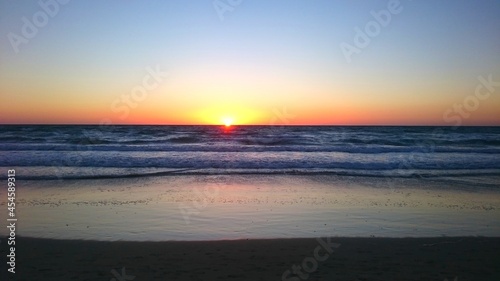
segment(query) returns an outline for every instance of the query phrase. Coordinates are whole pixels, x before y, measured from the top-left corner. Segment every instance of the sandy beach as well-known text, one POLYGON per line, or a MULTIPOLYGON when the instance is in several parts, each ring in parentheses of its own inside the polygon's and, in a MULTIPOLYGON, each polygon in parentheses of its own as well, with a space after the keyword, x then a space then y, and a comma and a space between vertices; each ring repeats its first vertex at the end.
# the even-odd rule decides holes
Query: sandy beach
MULTIPOLYGON (((11 274, 5 279, 6 271, 2 270, 2 280, 145 280, 344 280, 348 281, 363 280, 482 280, 500 280, 500 238, 469 237, 465 238, 454 237, 428 238, 329 238, 322 238, 320 243, 317 239, 287 239, 253 240, 146 242, 106 242, 75 240, 57 240, 19 237, 17 241, 16 279, 11 274), (341 244, 329 254, 327 250, 328 242, 341 244), (301 277, 292 273, 294 265, 301 266, 301 277), (315 256, 320 258, 325 261, 316 260, 315 256), (283 274, 290 269, 289 274, 283 274)), ((2 247, 1 257, 5 257, 6 253, 2 247)))
MULTIPOLYGON (((17 200, 18 236, 38 238, 125 241, 190 241, 322 237, 442 237, 474 236, 499 237, 500 227, 497 222, 500 215, 500 203, 497 190, 491 189, 457 189, 445 188, 443 183, 418 180, 399 181, 395 180, 325 176, 277 176, 239 175, 209 176, 181 176, 107 180, 23 181, 17 200)), ((4 191, 0 191, 0 199, 8 198, 4 191)), ((7 229, 0 229, 0 235, 8 235, 7 229)), ((0 200, 0 206, 7 207, 6 200, 0 200)), ((1 219, 7 219, 5 212, 1 219)))
MULTIPOLYGON (((342 280, 348 281, 365 280, 500 280, 500 239, 498 235, 499 193, 494 189, 444 188, 442 182, 428 182, 421 180, 394 181, 330 176, 306 176, 208 175, 203 176, 155 177, 146 179, 69 181, 24 181, 18 200, 15 276, 2 269, 2 280, 108 280, 112 281, 137 280, 342 280)), ((1 247, 2 264, 6 265, 7 247, 1 247)), ((6 207, 7 201, 1 201, 1 205, 6 207)), ((5 246, 7 241, 2 239, 1 244, 5 246)))
MULTIPOLYGON (((17 211, 15 275, 5 269, 8 247, 1 247, 2 280, 92 280, 119 281, 162 280, 322 280, 369 281, 412 280, 460 281, 467 280, 500 280, 499 194, 496 188, 472 186, 467 182, 449 184, 447 180, 403 179, 395 179, 325 175, 190 175, 84 180, 19 180, 17 211)), ((0 206, 6 209, 8 201, 2 199, 0 206)), ((8 235, 5 227, 0 233, 2 237, 8 235)), ((0 198, 7 198, 3 189, 0 198)), ((6 246, 6 240, 2 239, 0 244, 6 246)))

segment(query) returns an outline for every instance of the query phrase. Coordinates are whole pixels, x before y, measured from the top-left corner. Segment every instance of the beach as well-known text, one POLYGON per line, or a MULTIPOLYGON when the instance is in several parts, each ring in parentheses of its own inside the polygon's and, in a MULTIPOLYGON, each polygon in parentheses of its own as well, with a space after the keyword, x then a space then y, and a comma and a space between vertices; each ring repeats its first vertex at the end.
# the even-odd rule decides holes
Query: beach
MULTIPOLYGON (((188 175, 88 180, 41 181, 35 180, 17 180, 18 188, 16 194, 16 215, 19 227, 17 235, 42 238, 98 240, 107 241, 157 241, 180 240, 186 241, 326 237, 396 237, 484 236, 497 237, 500 233, 500 199, 497 189, 462 186, 455 183, 452 189, 445 181, 414 179, 395 179, 322 175, 188 175)), ((0 190, 0 207, 7 208, 7 190, 0 190)), ((0 234, 8 235, 7 229, 0 229, 0 234)), ((1 215, 4 221, 8 218, 6 212, 1 215)))
POLYGON ((15 265, 6 264, 12 249, 7 247, 7 240, 1 239, 2 264, 15 269, 15 274, 2 269, 2 280, 336 280, 498 280, 500 212, 498 128, 463 128, 453 141, 445 134, 436 135, 433 128, 393 127, 362 128, 352 127, 238 127, 227 133, 211 126, 111 126, 106 134, 100 135, 95 126, 32 126, 26 128, 5 126, 0 156, 4 172, 0 177, 6 182, 15 183, 15 197, 5 188, 0 190, 0 208, 10 211, 0 213, 0 219, 8 224, 15 223, 15 231, 1 226, 0 237, 15 235, 15 265), (414 142, 417 137, 433 145, 426 148, 414 142), (19 137, 21 131, 38 137, 19 137), (478 135, 485 139, 480 146, 476 145, 478 135), (15 209, 9 210, 9 203, 15 201, 15 209), (82 143, 82 136, 90 136, 87 142, 82 143))
MULTIPOLYGON (((18 257, 15 278, 1 280, 114 280, 169 280, 334 280, 349 281, 374 280, 378 281, 399 280, 458 280, 462 281, 471 280, 494 281, 500 279, 500 238, 473 237, 415 238, 347 238, 333 237, 330 242, 341 244, 323 261, 317 261, 317 269, 310 273, 301 271, 309 276, 304 279, 292 274, 283 277, 284 272, 291 269, 295 265, 299 266, 308 258, 305 269, 311 270, 315 263, 309 258, 314 258, 314 250, 321 244, 315 239, 290 239, 214 241, 128 242, 105 242, 78 240, 63 240, 28 238, 18 238, 18 257), (113 274, 113 270, 123 278, 119 279, 113 274)), ((326 255, 326 249, 319 252, 322 257, 326 255)), ((6 256, 3 249, 1 255, 6 256)))
MULTIPOLYGON (((422 186, 423 180, 395 180, 330 176, 272 175, 184 175, 145 178, 50 181, 23 181, 23 188, 19 189, 15 276, 4 269, 7 280, 336 280, 485 280, 498 280, 500 273, 497 265, 500 261, 500 242, 498 221, 500 206, 496 189, 446 189, 441 182, 422 186), (295 264, 309 270, 293 272, 295 264)), ((7 256, 7 249, 3 246, 1 256, 7 256)))

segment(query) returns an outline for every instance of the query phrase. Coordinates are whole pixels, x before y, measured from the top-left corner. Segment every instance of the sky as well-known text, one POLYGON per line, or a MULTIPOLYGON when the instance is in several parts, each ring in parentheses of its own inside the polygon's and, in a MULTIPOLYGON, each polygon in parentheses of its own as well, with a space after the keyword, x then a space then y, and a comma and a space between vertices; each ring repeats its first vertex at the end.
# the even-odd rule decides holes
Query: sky
POLYGON ((403 0, 399 1, 247 0, 140 1, 58 0, 24 1, 0 0, 0 124, 205 124, 320 125, 500 125, 500 1, 489 0, 481 1, 450 0, 420 1, 403 0))

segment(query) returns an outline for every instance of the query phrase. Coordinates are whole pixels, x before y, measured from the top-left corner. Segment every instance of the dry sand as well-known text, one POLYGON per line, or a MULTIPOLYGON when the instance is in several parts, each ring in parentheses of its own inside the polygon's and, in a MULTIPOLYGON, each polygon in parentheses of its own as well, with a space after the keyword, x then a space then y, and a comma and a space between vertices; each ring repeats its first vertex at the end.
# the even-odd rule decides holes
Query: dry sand
MULTIPOLYGON (((306 260, 306 266, 312 267, 317 262, 318 268, 307 276, 288 275, 289 280, 382 280, 386 281, 395 280, 487 280, 496 281, 500 280, 500 238, 454 238, 331 238, 332 242, 342 244, 324 261, 314 261, 314 251, 320 245, 316 239, 287 239, 190 242, 175 241, 169 242, 105 242, 74 240, 58 240, 27 238, 18 237, 16 253, 16 274, 7 274, 4 261, 2 265, 1 280, 62 280, 66 281, 81 280, 111 280, 115 281, 132 280, 138 281, 151 280, 282 280, 283 273, 294 265, 300 265, 306 260)), ((2 239, 1 256, 3 261, 7 255, 5 240, 2 239)), ((317 255, 324 256, 327 252, 321 247, 317 255)))

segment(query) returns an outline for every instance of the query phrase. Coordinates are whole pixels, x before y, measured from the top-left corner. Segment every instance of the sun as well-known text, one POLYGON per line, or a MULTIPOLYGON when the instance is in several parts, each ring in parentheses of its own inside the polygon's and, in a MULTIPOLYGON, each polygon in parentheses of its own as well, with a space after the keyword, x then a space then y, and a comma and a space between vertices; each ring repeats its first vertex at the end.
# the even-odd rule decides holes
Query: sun
POLYGON ((233 119, 228 117, 226 118, 225 119, 224 117, 223 122, 226 127, 230 127, 232 125, 233 121, 233 119))

